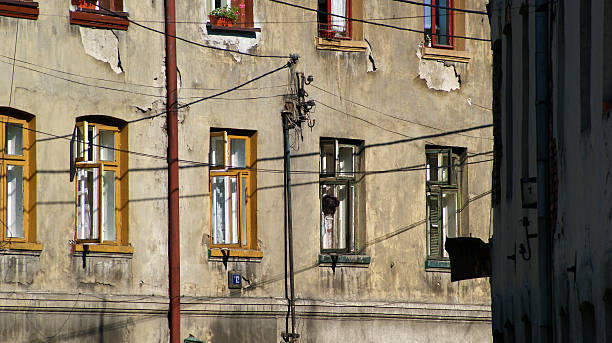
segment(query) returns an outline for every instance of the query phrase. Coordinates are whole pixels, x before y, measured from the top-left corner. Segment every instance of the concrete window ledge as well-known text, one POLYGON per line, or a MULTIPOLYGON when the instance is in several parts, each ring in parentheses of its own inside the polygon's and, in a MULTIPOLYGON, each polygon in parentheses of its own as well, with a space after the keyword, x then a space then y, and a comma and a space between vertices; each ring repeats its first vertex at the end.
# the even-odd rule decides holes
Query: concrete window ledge
POLYGON ((82 256, 83 252, 85 252, 86 256, 95 256, 93 255, 104 257, 131 257, 134 251, 134 247, 126 245, 94 244, 75 244, 73 252, 74 256, 82 256))
POLYGON ((249 38, 255 38, 257 32, 261 32, 261 28, 249 27, 242 27, 234 26, 230 27, 213 25, 211 23, 207 23, 206 26, 208 34, 215 35, 235 36, 249 38))
POLYGON ((258 250, 232 249, 210 248, 208 250, 208 260, 211 262, 224 262, 225 257, 230 262, 261 262, 263 256, 263 252, 258 250))
POLYGON ((436 260, 428 259, 426 260, 425 261, 425 270, 429 272, 445 272, 450 273, 450 261, 448 260, 436 260))
POLYGON ((368 45, 365 41, 343 40, 335 40, 327 39, 320 37, 315 37, 315 45, 318 50, 330 50, 348 52, 364 52, 368 49, 368 45))
POLYGON ((461 62, 468 63, 471 58, 471 53, 467 51, 461 51, 449 49, 444 49, 428 47, 423 47, 422 52, 422 59, 440 60, 456 62, 461 62))
POLYGON ((121 30, 126 31, 129 25, 128 17, 128 13, 124 12, 115 12, 117 16, 106 15, 99 11, 86 9, 79 9, 75 11, 70 11, 70 24, 96 28, 121 30))
POLYGON ((19 18, 35 20, 38 18, 39 13, 38 2, 29 1, 13 0, 0 0, 0 16, 3 16, 19 18))
POLYGON ((319 266, 325 267, 329 267, 334 265, 334 263, 336 267, 356 267, 367 268, 371 262, 371 257, 366 255, 340 254, 335 255, 327 254, 318 254, 318 260, 319 266), (333 260, 337 257, 336 261, 333 260))
POLYGON ((41 252, 43 248, 42 244, 38 243, 16 242, 0 242, 0 255, 19 255, 36 256, 40 256, 41 252))

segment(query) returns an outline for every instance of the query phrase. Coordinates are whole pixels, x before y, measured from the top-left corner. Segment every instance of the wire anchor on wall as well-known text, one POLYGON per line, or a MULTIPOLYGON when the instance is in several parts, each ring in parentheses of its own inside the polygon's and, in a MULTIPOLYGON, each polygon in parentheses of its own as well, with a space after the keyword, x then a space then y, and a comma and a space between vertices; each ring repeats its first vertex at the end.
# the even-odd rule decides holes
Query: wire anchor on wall
POLYGON ((531 258, 531 249, 529 240, 538 237, 538 235, 536 234, 529 234, 528 228, 530 224, 529 218, 525 216, 521 220, 522 224, 525 229, 525 232, 527 248, 525 248, 525 245, 521 243, 519 246, 519 252, 521 256, 525 261, 529 261, 531 258))

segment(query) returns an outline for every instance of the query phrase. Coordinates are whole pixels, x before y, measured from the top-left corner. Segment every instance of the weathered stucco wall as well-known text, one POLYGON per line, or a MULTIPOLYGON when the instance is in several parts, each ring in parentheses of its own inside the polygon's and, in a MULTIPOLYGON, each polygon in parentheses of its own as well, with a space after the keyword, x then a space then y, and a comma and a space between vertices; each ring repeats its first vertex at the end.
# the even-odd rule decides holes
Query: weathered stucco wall
MULTIPOLYGON (((0 17, 0 40, 0 54, 12 58, 16 31, 19 24, 12 96, 9 82, 0 83, 0 103, 35 115, 37 132, 37 232, 43 251, 24 255, 2 250, 0 257, 3 299, 2 336, 17 341, 40 340, 58 331, 57 341, 97 340, 124 342, 166 340, 167 268, 166 134, 164 116, 128 124, 130 151, 163 157, 158 159, 131 153, 129 159, 129 238, 134 254, 88 254, 84 268, 82 255, 72 253, 70 241, 74 239, 75 185, 69 182, 68 140, 43 134, 70 135, 77 117, 85 115, 106 115, 129 121, 159 113, 165 109, 164 37, 131 25, 127 31, 86 29, 68 23, 69 0, 40 1, 40 17, 34 21, 0 17), (55 300, 63 302, 56 313, 43 313, 55 300), (42 335, 27 322, 36 319, 42 335), (107 300, 116 296, 118 304, 107 300)), ((300 54, 297 70, 315 77, 314 85, 341 98, 307 85, 310 98, 320 102, 314 113, 316 124, 312 130, 305 129, 303 141, 297 139, 292 159, 292 169, 317 171, 320 136, 364 140, 365 170, 387 170, 425 164, 425 145, 463 146, 470 155, 493 150, 490 128, 445 135, 440 133, 491 124, 490 44, 466 40, 465 49, 472 56, 468 63, 420 59, 423 35, 364 25, 364 35, 372 49, 368 52, 318 51, 313 42, 316 32, 315 14, 261 0, 255 3, 254 17, 262 31, 253 38, 214 36, 206 33, 204 1, 177 2, 177 35, 199 42, 259 54, 300 54), (455 74, 453 87, 435 87, 436 79, 451 67, 455 74), (368 106, 371 111, 347 100, 368 106)), ((458 332, 468 342, 490 341, 489 287, 487 278, 451 283, 449 272, 425 272, 426 244, 425 170, 371 174, 365 177, 365 254, 372 258, 366 268, 318 266, 320 223, 317 173, 293 175, 294 233, 299 330, 306 342, 335 340, 337 331, 352 331, 355 339, 395 341, 455 341, 458 332)), ((240 270, 251 285, 233 292, 227 288, 227 271, 222 262, 208 259, 210 198, 207 167, 185 163, 180 170, 181 252, 182 338, 192 333, 204 341, 221 342, 249 337, 250 341, 279 340, 284 326, 284 294, 282 173, 257 173, 257 241, 264 258, 247 262, 229 260, 227 270, 240 270), (244 314, 257 305, 258 317, 244 314)), ((259 169, 282 170, 282 97, 273 97, 287 92, 288 70, 284 70, 235 92, 181 109, 179 116, 179 158, 208 163, 210 127, 257 131, 257 156, 259 169)), ((179 100, 181 104, 231 87, 286 63, 286 59, 258 58, 207 49, 178 42, 179 100)), ((469 234, 487 241, 490 231, 490 161, 468 165, 469 234)), ((376 0, 363 2, 364 18, 422 15, 423 8, 395 2, 376 0)), ((138 2, 126 0, 126 8, 132 19, 163 30, 163 1, 138 2)), ((466 36, 489 37, 486 16, 466 16, 466 36)), ((0 57, 0 75, 9 80, 13 70, 10 58, 0 57)), ((389 20, 394 25, 422 29, 422 19, 389 20)), ((474 162, 490 159, 484 155, 467 159, 474 162)), ((467 1, 466 8, 478 7, 476 1, 467 1)), ((315 8, 316 0, 303 4, 315 8)))

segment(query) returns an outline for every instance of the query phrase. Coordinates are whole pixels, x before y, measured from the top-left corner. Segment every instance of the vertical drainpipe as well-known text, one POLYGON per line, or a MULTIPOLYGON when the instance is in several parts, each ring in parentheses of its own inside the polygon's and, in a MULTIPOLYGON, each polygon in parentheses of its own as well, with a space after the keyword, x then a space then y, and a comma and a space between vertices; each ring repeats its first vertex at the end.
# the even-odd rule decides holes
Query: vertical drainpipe
POLYGON ((179 231, 179 186, 178 163, 178 137, 177 82, 175 9, 175 0, 165 0, 165 18, 166 76, 167 98, 166 104, 167 118, 168 150, 167 149, 168 175, 168 250, 169 272, 169 311, 168 315, 170 336, 170 343, 180 343, 180 254, 179 231))
POLYGON ((535 13, 536 36, 535 68, 536 74, 536 119, 537 141, 537 198, 539 244, 538 248, 539 256, 538 260, 540 295, 540 342, 551 343, 553 338, 552 313, 552 236, 549 215, 550 200, 549 195, 549 125, 551 105, 550 79, 550 47, 548 27, 550 2, 546 0, 535 0, 536 14, 535 13))

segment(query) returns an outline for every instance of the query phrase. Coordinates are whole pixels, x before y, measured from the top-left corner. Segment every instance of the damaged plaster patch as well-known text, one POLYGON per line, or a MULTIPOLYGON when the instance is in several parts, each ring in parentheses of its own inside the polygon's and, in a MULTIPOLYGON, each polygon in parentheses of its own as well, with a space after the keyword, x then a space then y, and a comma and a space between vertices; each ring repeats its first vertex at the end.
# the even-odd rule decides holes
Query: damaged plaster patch
POLYGON ((103 62, 108 63, 114 72, 118 74, 123 73, 119 56, 119 42, 117 36, 110 30, 103 30, 80 27, 80 32, 84 49, 87 54, 103 62))
POLYGON ((419 59, 419 77, 425 80, 428 87, 431 89, 449 92, 460 88, 460 79, 454 66, 447 66, 444 62, 432 60, 426 60, 422 59, 421 49, 419 47, 416 54, 419 59))
MULTIPOLYGON (((258 46, 261 42, 261 36, 260 32, 255 32, 255 38, 231 36, 219 35, 213 35, 209 34, 206 25, 208 18, 208 13, 205 6, 203 6, 202 19, 202 24, 200 27, 202 33, 202 37, 206 44, 214 47, 238 51, 245 53, 250 52, 258 46)), ((230 53, 236 62, 241 62, 242 56, 241 54, 234 53, 230 53)), ((258 18, 254 17, 254 22, 258 22, 258 18)))

